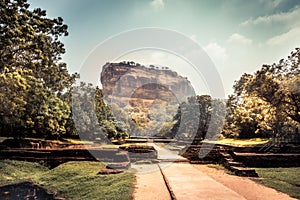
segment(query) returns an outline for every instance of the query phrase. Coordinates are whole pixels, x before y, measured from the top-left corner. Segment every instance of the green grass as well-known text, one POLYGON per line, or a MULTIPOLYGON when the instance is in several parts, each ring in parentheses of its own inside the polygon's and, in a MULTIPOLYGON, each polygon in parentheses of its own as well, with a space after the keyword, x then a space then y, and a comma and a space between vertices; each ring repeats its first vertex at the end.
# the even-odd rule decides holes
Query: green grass
POLYGON ((33 163, 29 162, 19 161, 1 160, 0 163, 0 185, 22 181, 27 180, 31 180, 37 177, 39 174, 47 172, 49 170, 48 168, 37 163, 33 163))
POLYGON ((134 175, 134 171, 130 170, 121 174, 107 175, 96 175, 100 170, 106 166, 102 163, 98 162, 71 162, 65 163, 51 170, 39 164, 20 161, 14 161, 6 160, 4 161, 0 161, 0 181, 1 185, 18 182, 26 180, 29 180, 44 186, 52 191, 58 192, 69 199, 132 199, 133 188, 133 184, 135 180, 134 175))
POLYGON ((260 138, 242 139, 241 139, 226 138, 215 141, 210 141, 204 140, 205 142, 209 142, 218 144, 234 146, 241 147, 248 147, 260 145, 266 144, 269 140, 269 139, 264 138, 260 138))
POLYGON ((262 179, 258 179, 257 182, 287 194, 298 199, 300 199, 300 168, 295 167, 293 168, 255 168, 255 169, 258 174, 262 179))
POLYGON ((118 149, 120 145, 110 144, 106 144, 101 146, 103 148, 107 148, 112 149, 110 148, 117 149, 118 149))
POLYGON ((93 141, 86 141, 78 139, 64 139, 67 141, 72 144, 80 144, 89 145, 93 144, 93 141))

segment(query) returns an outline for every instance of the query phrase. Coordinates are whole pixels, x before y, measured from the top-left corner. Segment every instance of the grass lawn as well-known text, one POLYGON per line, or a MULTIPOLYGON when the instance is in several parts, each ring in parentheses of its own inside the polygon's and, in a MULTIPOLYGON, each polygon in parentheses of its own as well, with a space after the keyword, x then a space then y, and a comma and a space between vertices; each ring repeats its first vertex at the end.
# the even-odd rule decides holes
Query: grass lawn
POLYGON ((300 199, 300 168, 295 167, 293 168, 255 168, 255 169, 258 174, 262 179, 258 179, 257 182, 287 194, 295 198, 300 199))
POLYGON ((132 199, 133 188, 133 184, 135 180, 133 169, 120 174, 108 175, 96 175, 100 170, 106 166, 102 163, 98 162, 71 162, 65 163, 51 170, 46 167, 36 163, 17 161, 3 160, 5 161, 0 161, 0 185, 3 185, 28 180, 32 181, 60 194, 70 199, 132 199))
POLYGON ((67 141, 72 144, 78 144, 89 145, 93 144, 93 141, 86 141, 78 139, 64 139, 67 141))
POLYGON ((210 141, 204 140, 205 142, 209 142, 219 144, 234 146, 239 147, 248 147, 253 146, 266 144, 269 140, 269 139, 264 138, 260 138, 242 139, 241 139, 226 138, 215 141, 210 141))

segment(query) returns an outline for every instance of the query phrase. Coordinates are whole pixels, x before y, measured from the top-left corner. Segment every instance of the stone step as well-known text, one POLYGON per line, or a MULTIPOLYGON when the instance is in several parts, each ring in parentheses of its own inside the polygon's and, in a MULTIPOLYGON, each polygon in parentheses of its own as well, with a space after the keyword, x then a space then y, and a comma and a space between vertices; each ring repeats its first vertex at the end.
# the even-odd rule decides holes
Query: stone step
POLYGON ((190 161, 191 164, 211 164, 214 162, 210 161, 198 160, 193 160, 195 161, 190 161))
POLYGON ((231 166, 230 169, 232 171, 237 175, 239 176, 252 177, 258 177, 258 175, 255 170, 250 168, 244 167, 231 166))
POLYGON ((113 158, 113 162, 129 162, 130 160, 129 156, 127 152, 118 152, 120 153, 116 153, 116 154, 113 158))
POLYGON ((187 159, 183 159, 179 158, 181 159, 158 159, 159 163, 163 162, 167 162, 182 163, 186 163, 190 161, 187 159))
POLYGON ((225 158, 231 158, 232 156, 230 154, 221 152, 219 153, 225 158))
POLYGON ((281 148, 279 147, 272 147, 269 152, 274 153, 280 152, 281 150, 281 148))
POLYGON ((234 159, 232 158, 224 158, 224 160, 226 163, 230 162, 234 162, 234 159))
POLYGON ((226 163, 227 165, 232 166, 240 167, 244 167, 244 164, 240 162, 230 161, 226 163))
POLYGON ((105 168, 98 172, 99 175, 104 175, 113 174, 117 174, 123 172, 122 170, 114 169, 105 168))
POLYGON ((148 159, 146 160, 138 160, 133 163, 136 165, 143 165, 156 164, 161 162, 157 159, 148 159))
POLYGON ((130 162, 120 162, 116 163, 112 162, 113 163, 108 163, 106 167, 106 168, 111 169, 125 170, 129 168, 130 166, 130 162))

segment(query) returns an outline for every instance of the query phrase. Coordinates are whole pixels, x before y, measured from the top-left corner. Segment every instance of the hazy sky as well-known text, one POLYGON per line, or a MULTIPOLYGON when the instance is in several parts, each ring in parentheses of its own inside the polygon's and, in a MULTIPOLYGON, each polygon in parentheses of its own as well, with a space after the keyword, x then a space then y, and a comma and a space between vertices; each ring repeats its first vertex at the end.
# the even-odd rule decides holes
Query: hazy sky
MULTIPOLYGON (((295 47, 300 46, 300 1, 296 0, 207 0, 125 0, 51 0, 47 1, 37 0, 29 0, 31 8, 40 7, 46 10, 49 17, 56 17, 61 16, 69 27, 69 36, 63 39, 67 52, 63 59, 68 65, 69 72, 79 72, 82 64, 96 46, 108 38, 121 32, 142 27, 153 27, 164 28, 180 32, 200 44, 214 62, 223 82, 225 93, 231 94, 233 82, 246 72, 253 73, 263 64, 272 64, 282 58, 286 58, 295 47)), ((159 55, 153 51, 156 61, 161 59, 162 64, 169 62, 169 66, 176 65, 175 61, 168 56, 159 55)), ((135 55, 141 64, 150 64, 151 56, 144 58, 139 58, 138 54, 132 54, 129 58, 135 55)), ((198 83, 192 81, 194 85, 198 83)))

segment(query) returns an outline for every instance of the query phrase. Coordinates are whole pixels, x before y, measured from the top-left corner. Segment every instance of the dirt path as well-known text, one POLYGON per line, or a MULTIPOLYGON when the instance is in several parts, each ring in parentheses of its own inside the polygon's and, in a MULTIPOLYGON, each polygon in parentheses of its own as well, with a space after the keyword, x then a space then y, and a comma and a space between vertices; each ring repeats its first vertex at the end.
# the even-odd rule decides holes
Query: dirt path
POLYGON ((294 199, 292 198, 286 194, 277 191, 271 188, 266 187, 255 182, 245 177, 240 177, 228 174, 225 171, 212 168, 209 167, 205 165, 193 165, 195 168, 205 173, 220 183, 236 192, 248 200, 268 200, 268 199, 272 200, 276 199, 277 200, 287 200, 294 199))

